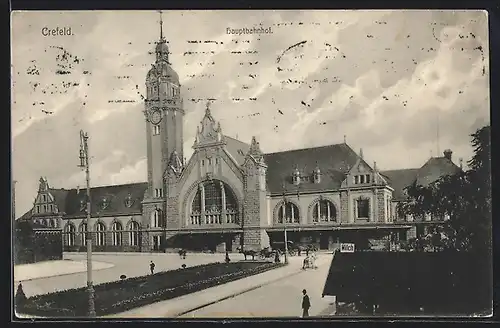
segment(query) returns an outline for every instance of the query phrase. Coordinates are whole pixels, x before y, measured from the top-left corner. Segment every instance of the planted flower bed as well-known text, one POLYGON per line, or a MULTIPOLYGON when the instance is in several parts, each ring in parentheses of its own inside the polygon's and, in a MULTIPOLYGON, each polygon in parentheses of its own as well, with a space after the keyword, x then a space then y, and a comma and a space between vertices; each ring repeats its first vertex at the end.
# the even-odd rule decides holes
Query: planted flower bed
MULTIPOLYGON (((95 286, 95 309, 98 316, 120 313, 134 308, 177 297, 264 272, 282 266, 282 264, 266 262, 236 262, 232 263, 213 263, 158 273, 153 275, 137 277, 101 284, 95 286)), ((86 317, 88 308, 88 295, 86 287, 83 287, 31 297, 16 308, 18 313, 48 317, 86 317)))

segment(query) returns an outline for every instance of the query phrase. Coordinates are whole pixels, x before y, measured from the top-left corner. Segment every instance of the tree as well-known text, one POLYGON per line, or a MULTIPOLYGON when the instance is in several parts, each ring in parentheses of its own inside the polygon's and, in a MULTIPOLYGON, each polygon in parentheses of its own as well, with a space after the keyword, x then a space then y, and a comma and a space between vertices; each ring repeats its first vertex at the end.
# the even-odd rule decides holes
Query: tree
POLYGON ((422 240, 418 240, 416 244, 423 243, 436 250, 441 249, 450 249, 484 252, 491 253, 492 235, 491 212, 491 197, 490 126, 485 126, 471 135, 475 155, 468 161, 469 171, 461 171, 456 174, 444 176, 427 186, 422 186, 414 183, 406 188, 407 200, 398 206, 398 211, 401 216, 412 215, 417 219, 421 219, 428 215, 443 218, 447 215, 449 219, 436 231, 432 231, 422 240))

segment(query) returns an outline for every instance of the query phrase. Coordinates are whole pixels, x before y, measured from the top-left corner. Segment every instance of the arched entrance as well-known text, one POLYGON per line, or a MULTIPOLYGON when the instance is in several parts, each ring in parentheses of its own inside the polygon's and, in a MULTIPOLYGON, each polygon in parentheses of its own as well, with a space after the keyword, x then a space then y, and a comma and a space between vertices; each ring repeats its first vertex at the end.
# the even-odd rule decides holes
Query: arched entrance
POLYGON ((182 239, 183 248, 190 249, 194 251, 232 251, 238 246, 236 229, 240 224, 240 207, 236 195, 232 189, 227 183, 214 179, 210 179, 199 184, 195 192, 187 209, 188 213, 186 225, 187 229, 185 235, 182 239))

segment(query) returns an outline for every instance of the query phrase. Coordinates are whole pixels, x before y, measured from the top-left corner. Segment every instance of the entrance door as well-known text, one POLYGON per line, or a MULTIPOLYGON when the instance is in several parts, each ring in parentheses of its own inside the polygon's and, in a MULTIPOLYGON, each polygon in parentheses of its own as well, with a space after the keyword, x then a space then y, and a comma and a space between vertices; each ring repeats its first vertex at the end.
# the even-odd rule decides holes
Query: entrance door
POLYGON ((225 245, 226 243, 225 247, 227 252, 231 252, 233 251, 232 249, 233 245, 232 247, 233 236, 231 235, 227 235, 225 238, 225 245))
POLYGON ((156 251, 160 250, 161 236, 157 235, 159 236, 155 236, 151 237, 153 238, 153 250, 156 251))
POLYGON ((323 232, 320 236, 320 244, 319 246, 321 250, 328 250, 329 246, 329 235, 324 233, 323 232))

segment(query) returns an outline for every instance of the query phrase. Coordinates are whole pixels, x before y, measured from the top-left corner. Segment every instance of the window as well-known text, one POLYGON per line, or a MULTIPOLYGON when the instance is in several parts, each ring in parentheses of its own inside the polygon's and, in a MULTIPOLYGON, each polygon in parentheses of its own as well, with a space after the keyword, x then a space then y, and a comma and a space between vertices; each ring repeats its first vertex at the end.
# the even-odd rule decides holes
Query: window
POLYGON ((357 202, 357 217, 360 218, 369 218, 369 199, 358 199, 357 202))
POLYGON ((365 175, 361 175, 360 178, 360 182, 361 184, 365 183, 365 175))
POLYGON ((102 222, 98 222, 96 226, 96 245, 99 246, 104 246, 105 244, 105 230, 106 230, 105 226, 102 222))
POLYGON ((160 226, 160 210, 156 209, 151 214, 151 224, 150 224, 152 228, 156 228, 160 226))
POLYGON ((216 164, 219 164, 219 158, 216 158, 215 161, 216 164))
POLYGON ((156 198, 163 197, 163 192, 162 188, 156 188, 155 191, 155 196, 156 198))
POLYGON ((46 205, 42 205, 42 213, 45 213, 46 211, 46 205))
POLYGON ((370 176, 368 173, 366 176, 366 183, 370 183, 370 176))
POLYGON ((281 223, 280 224, 284 223, 284 218, 286 221, 286 223, 299 223, 300 221, 300 215, 298 207, 294 203, 287 201, 283 202, 279 208, 278 213, 278 223, 281 223))
POLYGON ((191 205, 191 212, 189 224, 195 225, 208 224, 238 223, 238 206, 236 198, 234 194, 229 186, 220 181, 210 181, 200 185, 191 205))
POLYGON ((47 204, 48 212, 52 212, 52 206, 50 203, 48 206, 47 204))
POLYGON ((160 126, 158 125, 153 125, 153 135, 159 135, 160 133, 160 126))
POLYGON ((359 176, 355 175, 357 176, 354 176, 354 184, 359 184, 359 176))
POLYGON ((112 245, 115 246, 121 246, 122 244, 122 227, 121 223, 117 222, 114 222, 112 226, 112 245))
POLYGON ((76 230, 73 224, 69 223, 66 226, 65 233, 66 231, 66 245, 69 246, 74 246, 75 244, 75 238, 76 230))
POLYGON ((36 205, 35 211, 36 213, 40 213, 40 206, 38 205, 36 205))
POLYGON ((56 219, 52 219, 52 227, 57 228, 58 227, 58 223, 56 219))
POLYGON ((133 221, 130 224, 129 238, 129 242, 130 246, 138 246, 139 244, 139 225, 137 222, 133 221))
POLYGON ((82 242, 82 246, 86 246, 87 244, 86 234, 87 230, 87 225, 86 223, 82 223, 80 226, 80 233, 82 242))
POLYGON ((42 195, 42 202, 46 202, 46 195, 44 195, 46 194, 42 195))
POLYGON ((206 165, 205 164, 205 161, 203 159, 201 162, 202 166, 206 165))
POLYGON ((320 200, 314 205, 313 210, 313 222, 328 222, 335 221, 336 219, 336 209, 334 205, 331 201, 327 200, 320 200))

